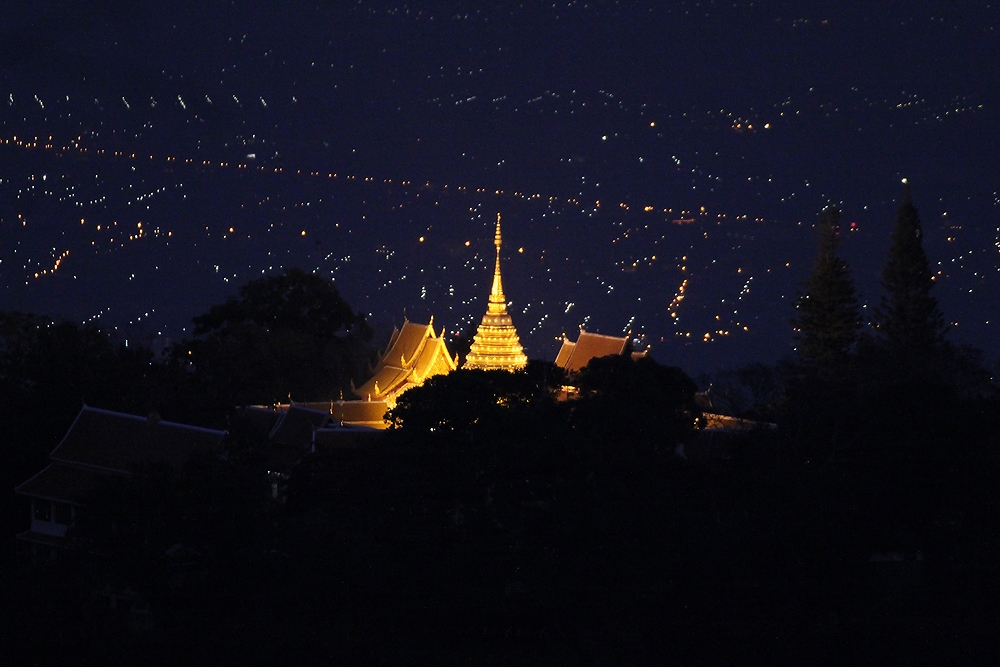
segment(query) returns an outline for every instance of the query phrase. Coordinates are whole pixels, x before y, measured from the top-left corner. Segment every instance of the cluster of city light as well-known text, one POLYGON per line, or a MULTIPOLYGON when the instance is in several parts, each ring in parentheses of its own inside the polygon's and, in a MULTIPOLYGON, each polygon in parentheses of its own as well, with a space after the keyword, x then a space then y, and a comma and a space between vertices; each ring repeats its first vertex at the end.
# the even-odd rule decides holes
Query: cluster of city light
POLYGON ((57 256, 54 260, 54 262, 51 268, 45 269, 34 273, 33 276, 36 279, 46 276, 55 274, 59 269, 62 263, 70 254, 70 250, 67 249, 57 256))
POLYGON ((679 308, 685 297, 685 291, 689 282, 689 278, 684 278, 678 287, 667 309, 669 316, 676 321, 679 319, 679 308))
MULTIPOLYGON (((62 151, 76 150, 82 154, 90 154, 135 160, 147 160, 153 164, 158 161, 221 169, 255 170, 262 173, 285 174, 284 167, 274 167, 259 165, 255 167, 245 163, 235 163, 192 158, 180 158, 170 155, 158 157, 154 155, 146 156, 119 150, 110 151, 100 148, 92 148, 83 144, 83 135, 63 146, 56 146, 50 137, 40 144, 37 138, 31 140, 15 137, 11 140, 0 140, 0 144, 9 143, 25 148, 44 148, 62 151)), ((545 196, 540 193, 530 193, 517 190, 511 191, 445 183, 435 184, 426 180, 419 188, 427 191, 436 192, 438 197, 450 189, 463 193, 490 194, 500 197, 512 196, 524 200, 537 200, 546 199, 550 204, 567 205, 573 207, 580 207, 582 212, 591 214, 601 207, 601 201, 596 201, 593 209, 585 209, 578 197, 545 196)), ((302 170, 294 171, 295 176, 304 176, 331 180, 338 179, 407 187, 413 186, 412 179, 377 178, 373 176, 302 170)), ((669 216, 675 212, 672 207, 646 203, 641 206, 643 212, 669 216)), ((324 197, 311 201, 303 201, 282 205, 281 210, 311 207, 324 203, 324 197)), ((681 217, 672 221, 676 223, 691 223, 695 218, 684 216, 693 214, 690 210, 682 209, 681 217)), ((165 190, 165 188, 138 197, 135 203, 140 203, 148 198, 165 190)), ((618 209, 628 213, 632 207, 628 202, 618 202, 618 209)), ((270 197, 266 197, 257 203, 262 206, 270 197)), ((700 206, 700 215, 705 215, 705 206, 700 206)), ((602 94, 614 98, 610 93, 602 90, 602 94)), ((718 214, 720 221, 725 218, 725 214, 718 214)), ((746 214, 735 219, 747 219, 746 214)), ((103 196, 99 202, 103 203, 107 196, 103 196)), ((411 193, 419 197, 422 192, 411 193)), ((763 218, 754 218, 759 222, 763 218)), ((174 187, 182 187, 181 183, 174 187)))
MULTIPOLYGON (((471 187, 466 185, 434 184, 428 181, 414 185, 412 180, 377 179, 370 176, 318 172, 297 170, 293 172, 279 167, 256 166, 255 171, 278 174, 293 174, 299 177, 334 179, 341 179, 366 183, 381 183, 417 190, 406 194, 417 197, 428 193, 437 197, 449 190, 467 193, 474 193, 487 196, 512 197, 535 201, 547 201, 550 214, 560 206, 580 207, 580 198, 576 196, 568 197, 550 196, 546 198, 540 193, 528 193, 517 190, 507 190, 500 188, 471 187)), ((53 143, 51 136, 47 141, 36 138, 31 140, 15 137, 8 140, 0 140, 1 143, 26 149, 43 149, 61 151, 75 150, 83 154, 97 155, 130 160, 145 160, 147 156, 121 151, 107 151, 103 149, 94 149, 82 144, 82 136, 68 146, 58 147, 53 143)), ((231 163, 223 161, 199 160, 169 156, 159 158, 149 154, 148 159, 153 162, 161 161, 192 165, 198 167, 209 167, 227 169, 255 169, 245 164, 231 163)), ((701 207, 696 213, 690 209, 680 209, 679 217, 671 221, 681 224, 689 224, 699 217, 707 216, 705 208, 701 207)), ((730 217, 722 212, 715 215, 718 225, 727 220, 763 222, 762 218, 744 214, 730 217)), ((669 308, 673 318, 677 318, 677 310, 688 282, 686 277, 669 308)), ((646 205, 640 207, 643 213, 666 214, 674 215, 674 208, 646 205)), ((324 203, 324 197, 319 199, 280 206, 282 211, 324 203)), ((164 187, 137 196, 130 204, 144 203, 154 196, 165 191, 164 187)), ((136 232, 128 235, 127 240, 137 240, 150 234, 150 230, 144 230, 142 224, 138 223, 136 232)), ((702 338, 708 342, 715 336, 729 335, 729 330, 719 329, 704 334, 702 338)), ((627 202, 617 202, 617 209, 623 213, 633 215, 632 208, 627 202)), ((740 300, 750 292, 751 277, 743 286, 736 300, 740 300)), ((615 243, 621 240, 629 239, 634 230, 630 228, 623 231, 621 236, 610 242, 615 243)), ((104 203, 107 198, 106 194, 85 203, 92 205, 104 203)), ((531 332, 540 327, 548 315, 546 313, 531 332)), ((270 201, 270 197, 264 197, 258 204, 263 206, 270 201)), ((630 262, 632 268, 637 268, 640 260, 635 259, 630 262)), ((748 332, 748 327, 737 322, 737 328, 748 332)), ((607 288, 610 295, 614 287, 601 281, 607 288)), ((28 222, 19 214, 18 218, 24 226, 28 222)), ((382 286, 387 287, 394 282, 389 278, 382 286)), ((426 298, 426 286, 421 290, 421 298, 426 298)), ((234 227, 228 227, 229 235, 235 232, 234 227)), ((649 224, 635 228, 648 230, 649 224)), ((692 337, 691 332, 681 332, 686 337, 692 337)), ((595 208, 600 208, 602 202, 596 201, 595 208)), ((468 268, 474 270, 476 267, 467 262, 468 268)), ((463 305, 469 304, 472 300, 462 300, 463 305)), ((958 259, 960 267, 961 257, 952 259, 953 264, 958 259)), ((649 257, 643 257, 642 261, 649 261, 649 257)), ((737 315, 739 311, 733 310, 733 316, 737 315)), ((302 230, 301 234, 305 237, 306 231, 302 230)), ((75 202, 83 206, 85 202, 75 202)), ((107 225, 107 229, 112 229, 112 225, 107 225)), ((223 238, 227 238, 227 234, 223 232, 223 238)), ((39 275, 47 275, 43 270, 39 275)), ((388 259, 391 255, 387 254, 384 259, 388 259)), ((454 296, 453 288, 449 295, 454 296)), ((156 229, 155 233, 159 234, 160 229, 156 229)), ((423 235, 419 241, 425 241, 423 235)), ((1000 240, 996 245, 1000 249, 1000 240)), ((545 271, 551 274, 551 268, 545 271)), ((102 230, 99 224, 96 229, 102 230)), ((179 183, 174 187, 182 187, 179 183)), ((653 254, 652 261, 657 258, 653 254)), ((117 220, 113 225, 118 226, 117 220)))

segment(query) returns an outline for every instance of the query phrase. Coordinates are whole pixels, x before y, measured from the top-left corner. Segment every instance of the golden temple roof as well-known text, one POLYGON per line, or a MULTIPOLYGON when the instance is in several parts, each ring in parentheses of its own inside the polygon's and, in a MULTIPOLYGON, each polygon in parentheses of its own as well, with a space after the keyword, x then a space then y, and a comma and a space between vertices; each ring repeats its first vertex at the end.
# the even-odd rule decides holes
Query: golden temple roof
POLYGON ((486 314, 479 326, 463 368, 489 370, 498 369, 512 371, 521 369, 527 364, 527 358, 519 341, 518 335, 506 308, 507 301, 503 291, 500 264, 500 251, 502 243, 500 215, 498 213, 494 241, 496 251, 495 270, 486 314))
POLYGON ((381 356, 371 378, 359 387, 352 387, 353 392, 362 400, 375 401, 381 400, 388 401, 392 407, 397 396, 410 387, 421 385, 427 377, 442 373, 447 373, 456 368, 456 360, 449 355, 443 336, 435 335, 432 318, 427 325, 404 321, 403 328, 394 330, 386 350, 381 356))
POLYGON ((332 417, 334 421, 360 426, 364 426, 381 430, 387 427, 385 416, 391 406, 384 400, 356 400, 352 401, 335 401, 332 406, 332 417))
POLYGON ((417 324, 405 320, 401 329, 395 329, 370 378, 359 387, 351 387, 358 400, 342 400, 331 403, 330 410, 334 421, 380 429, 388 427, 384 417, 387 411, 395 407, 397 397, 410 388, 421 385, 427 377, 448 373, 457 368, 457 358, 450 356, 444 341, 444 331, 439 335, 435 334, 432 317, 428 324, 417 324))
MULTIPOLYGON (((576 342, 570 341, 564 334, 562 344, 554 364, 569 371, 577 371, 587 365, 591 359, 612 355, 621 355, 625 353, 628 338, 591 333, 586 331, 581 328, 576 342)), ((632 358, 635 359, 646 356, 646 351, 631 353, 632 358)))

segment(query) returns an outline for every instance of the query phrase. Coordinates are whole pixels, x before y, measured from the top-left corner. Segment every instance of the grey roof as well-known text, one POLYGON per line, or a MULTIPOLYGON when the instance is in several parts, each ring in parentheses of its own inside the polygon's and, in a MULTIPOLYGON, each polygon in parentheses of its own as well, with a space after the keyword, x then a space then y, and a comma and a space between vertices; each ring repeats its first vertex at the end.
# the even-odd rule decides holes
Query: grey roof
POLYGON ((14 489, 16 493, 43 499, 71 503, 79 505, 84 504, 89 495, 109 480, 109 473, 62 463, 50 463, 48 466, 25 482, 14 489))
POLYGON ((323 426, 331 419, 328 411, 315 410, 293 403, 284 412, 269 436, 272 441, 279 444, 307 446, 313 441, 313 431, 323 426))
POLYGON ((50 455, 53 461, 127 473, 133 472, 140 466, 152 463, 164 463, 179 469, 195 451, 210 451, 218 449, 226 432, 142 417, 84 406, 59 444, 50 455))

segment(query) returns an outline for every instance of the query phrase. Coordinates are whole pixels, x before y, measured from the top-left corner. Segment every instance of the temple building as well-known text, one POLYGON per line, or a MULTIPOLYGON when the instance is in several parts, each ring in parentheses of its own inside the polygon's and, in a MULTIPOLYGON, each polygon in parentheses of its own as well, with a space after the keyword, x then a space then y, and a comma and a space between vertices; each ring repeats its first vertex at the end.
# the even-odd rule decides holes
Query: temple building
POLYGON ((75 541, 70 529, 92 499, 110 480, 130 478, 151 466, 180 470, 192 454, 216 452, 221 446, 227 432, 161 420, 155 413, 144 417, 95 408, 84 405, 58 446, 51 452, 49 465, 15 488, 15 493, 30 499, 30 529, 18 535, 18 555, 26 564, 54 559, 59 551, 66 549, 74 550, 82 546, 75 541))
POLYGON ((628 353, 628 338, 611 336, 587 332, 581 328, 577 340, 571 342, 564 333, 562 344, 555 360, 555 365, 571 372, 578 371, 587 365, 591 359, 614 355, 630 354, 633 360, 646 356, 648 351, 634 352, 628 353))
POLYGON ((395 406, 397 398, 408 389, 422 384, 429 377, 454 371, 457 366, 457 358, 450 355, 444 342, 444 330, 439 336, 434 333, 432 317, 428 325, 404 321, 402 329, 394 329, 385 352, 381 355, 370 379, 359 387, 350 386, 358 400, 339 400, 331 403, 331 413, 335 421, 356 425, 382 429, 387 426, 383 415, 395 406))
POLYGON ((463 368, 487 370, 497 369, 515 371, 524 368, 527 363, 527 358, 520 343, 519 338, 510 316, 507 312, 507 301, 503 291, 500 266, 501 230, 500 217, 498 213, 495 235, 496 258, 494 276, 486 313, 479 326, 463 368))

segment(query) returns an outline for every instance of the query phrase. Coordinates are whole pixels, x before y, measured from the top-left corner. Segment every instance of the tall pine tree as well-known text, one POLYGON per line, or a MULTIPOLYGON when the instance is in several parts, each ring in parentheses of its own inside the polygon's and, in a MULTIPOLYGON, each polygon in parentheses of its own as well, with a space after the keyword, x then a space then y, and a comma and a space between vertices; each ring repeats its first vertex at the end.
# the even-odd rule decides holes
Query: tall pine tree
POLYGON ((793 321, 798 358, 807 371, 818 376, 833 379, 840 377, 845 369, 849 354, 856 341, 861 322, 858 302, 852 278, 845 262, 838 255, 840 210, 832 203, 822 211, 817 228, 819 240, 818 252, 812 273, 804 285, 805 289, 796 302, 797 313, 793 321))
POLYGON ((947 328, 935 298, 931 293, 934 283, 928 260, 923 248, 923 235, 918 213, 913 204, 910 187, 907 183, 892 234, 888 258, 883 268, 882 285, 885 292, 876 314, 876 327, 881 341, 889 353, 898 359, 911 363, 927 359, 944 348, 947 328))

